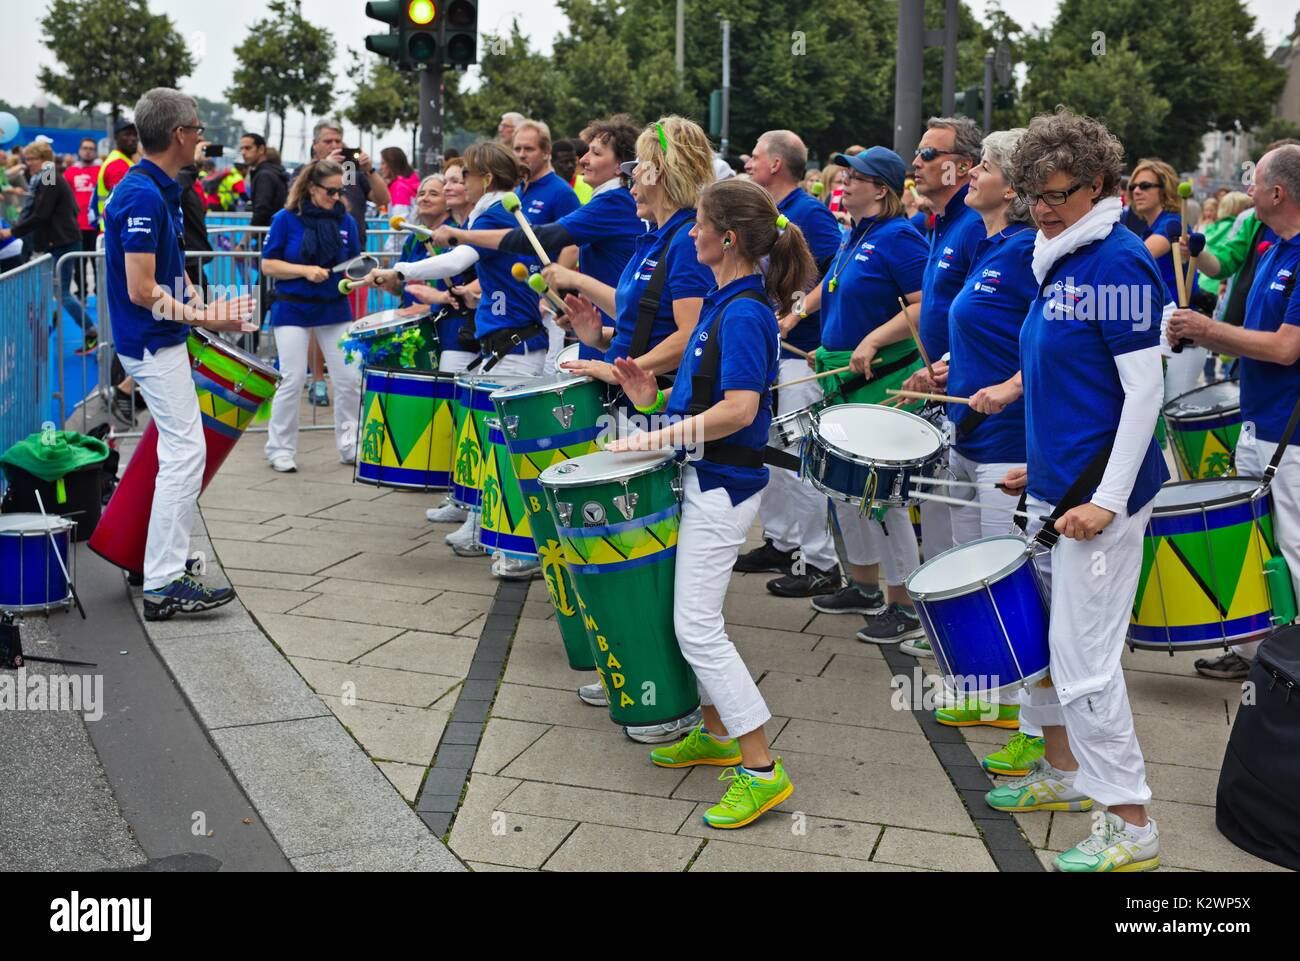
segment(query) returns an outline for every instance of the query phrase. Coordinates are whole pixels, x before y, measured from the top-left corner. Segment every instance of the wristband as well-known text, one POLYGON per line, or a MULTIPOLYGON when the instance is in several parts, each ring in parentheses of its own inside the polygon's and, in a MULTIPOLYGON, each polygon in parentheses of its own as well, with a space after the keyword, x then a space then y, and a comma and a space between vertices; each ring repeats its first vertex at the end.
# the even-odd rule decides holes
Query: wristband
POLYGON ((656 400, 648 407, 643 407, 633 404, 638 412, 645 414, 652 414, 657 413, 663 409, 666 405, 666 398, 662 388, 658 392, 656 400))

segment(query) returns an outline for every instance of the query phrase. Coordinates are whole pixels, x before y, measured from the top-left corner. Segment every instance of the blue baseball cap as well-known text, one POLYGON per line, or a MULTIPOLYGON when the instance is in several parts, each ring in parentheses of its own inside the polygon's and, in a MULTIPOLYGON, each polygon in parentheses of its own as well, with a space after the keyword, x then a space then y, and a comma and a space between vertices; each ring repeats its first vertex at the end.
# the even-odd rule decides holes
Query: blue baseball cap
POLYGON ((833 158, 836 164, 849 167, 865 176, 872 177, 881 181, 893 189, 895 193, 901 194, 904 185, 906 170, 903 160, 895 151, 882 146, 874 146, 855 155, 837 154, 833 158))

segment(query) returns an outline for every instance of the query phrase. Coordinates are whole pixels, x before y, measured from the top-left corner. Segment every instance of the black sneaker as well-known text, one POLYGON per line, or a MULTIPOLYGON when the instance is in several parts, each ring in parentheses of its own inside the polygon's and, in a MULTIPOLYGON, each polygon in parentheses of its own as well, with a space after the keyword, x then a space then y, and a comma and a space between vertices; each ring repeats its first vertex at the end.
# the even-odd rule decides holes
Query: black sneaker
POLYGON ((1230 651, 1216 658, 1198 658, 1194 663, 1195 670, 1203 676, 1218 679, 1242 679, 1247 677, 1252 663, 1235 652, 1230 651))
POLYGON ((183 575, 161 589, 154 591, 145 591, 143 597, 143 612, 145 621, 156 621, 168 619, 177 613, 195 613, 204 612, 223 605, 234 599, 235 593, 231 588, 208 588, 188 575, 183 575))
POLYGON ((867 615, 877 614, 884 611, 886 604, 883 592, 879 589, 865 590, 856 583, 851 583, 832 594, 816 596, 811 600, 811 606, 819 612, 831 614, 846 614, 853 613, 867 615))
POLYGON ((919 618, 914 611, 892 602, 883 612, 867 617, 865 627, 856 634, 857 639, 865 643, 886 644, 894 644, 906 639, 924 637, 924 631, 919 618))
MULTIPOLYGON (((144 582, 143 574, 138 572, 127 571, 127 582, 129 586, 142 587, 144 582)), ((200 574, 199 567, 199 559, 196 557, 192 557, 186 560, 185 573, 191 575, 200 574)))
POLYGON ((135 408, 132 394, 114 387, 111 404, 111 411, 118 420, 128 425, 133 424, 135 408))
POLYGON ((733 570, 739 573, 752 573, 767 572, 789 574, 793 562, 794 550, 785 553, 775 548, 770 540, 765 540, 764 545, 739 556, 733 570))
POLYGON ((804 574, 790 574, 767 582, 766 589, 775 596, 797 598, 814 597, 838 590, 841 585, 841 577, 838 569, 823 570, 808 565, 804 574))

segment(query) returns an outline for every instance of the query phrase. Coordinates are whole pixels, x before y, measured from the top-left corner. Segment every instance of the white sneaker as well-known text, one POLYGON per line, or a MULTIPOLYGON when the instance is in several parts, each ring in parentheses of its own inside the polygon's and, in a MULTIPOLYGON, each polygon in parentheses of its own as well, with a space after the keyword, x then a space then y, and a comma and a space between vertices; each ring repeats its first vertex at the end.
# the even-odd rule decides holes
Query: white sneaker
POLYGON ((296 472, 297 468, 293 458, 286 456, 274 457, 270 462, 272 469, 278 472, 296 472))
POLYGON ((496 577, 507 580, 530 580, 541 575, 541 568, 540 561, 533 559, 513 558, 498 554, 491 567, 491 573, 496 577))
POLYGON ((426 519, 432 523, 450 523, 463 524, 468 514, 468 509, 466 509, 449 501, 438 507, 427 509, 425 513, 426 519))
POLYGON ((623 730, 629 739, 642 744, 658 744, 676 741, 685 733, 702 723, 701 711, 697 709, 689 715, 667 723, 640 727, 627 726, 623 730))
POLYGON ((579 688, 577 692, 578 696, 583 703, 593 706, 600 707, 608 707, 608 700, 604 688, 599 682, 584 685, 579 688))
POLYGON ((1159 866, 1158 830, 1154 820, 1149 821, 1150 831, 1145 837, 1138 837, 1136 828, 1108 810, 1097 819, 1089 836, 1073 848, 1057 856, 1051 864, 1054 871, 1068 873, 1139 872, 1153 870, 1159 866))
POLYGON ((469 511, 461 525, 458 529, 446 535, 443 541, 450 546, 468 546, 476 539, 479 526, 479 514, 473 511, 469 511))

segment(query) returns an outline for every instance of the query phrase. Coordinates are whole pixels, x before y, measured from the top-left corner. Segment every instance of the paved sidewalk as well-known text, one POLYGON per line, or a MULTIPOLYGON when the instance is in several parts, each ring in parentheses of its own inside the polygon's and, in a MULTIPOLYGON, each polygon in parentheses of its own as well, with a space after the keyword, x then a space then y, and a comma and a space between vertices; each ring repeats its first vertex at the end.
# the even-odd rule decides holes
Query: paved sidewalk
MULTIPOLYGON (((1091 820, 1083 815, 1019 815, 1023 837, 992 830, 996 818, 975 801, 986 785, 974 758, 1003 743, 1007 733, 993 728, 939 729, 951 743, 933 746, 912 712, 891 705, 893 671, 879 649, 854 640, 859 617, 816 614, 805 601, 773 598, 763 588, 768 575, 735 575, 727 607, 729 627, 775 716, 767 732, 794 779, 796 793, 774 813, 742 831, 720 832, 705 828, 698 815, 722 795, 718 769, 666 770, 649 765, 646 747, 629 742, 601 710, 579 703, 574 689, 595 677, 567 669, 543 584, 534 581, 523 604, 500 605, 518 622, 489 720, 473 755, 471 776, 447 839, 453 852, 477 870, 996 870, 993 848, 1049 859, 1087 834, 1091 820)), ((441 540, 450 527, 427 524, 422 511, 440 497, 357 486, 335 455, 330 431, 303 432, 298 474, 275 475, 262 459, 263 434, 244 438, 200 501, 212 548, 252 618, 349 731, 405 801, 415 804, 459 697, 490 697, 493 680, 465 680, 499 586, 483 560, 455 558, 441 540)), ((1192 676, 1191 657, 1127 652, 1129 690, 1156 800, 1152 810, 1162 831, 1162 862, 1168 869, 1271 870, 1270 866, 1232 847, 1214 828, 1214 789, 1240 688, 1192 676)))

